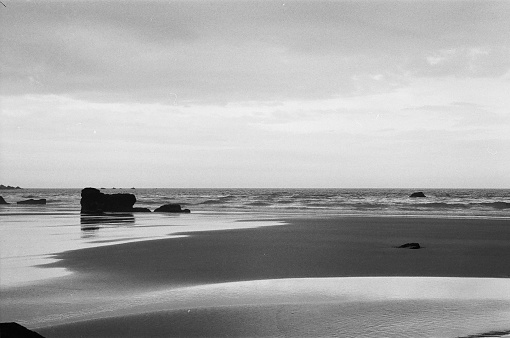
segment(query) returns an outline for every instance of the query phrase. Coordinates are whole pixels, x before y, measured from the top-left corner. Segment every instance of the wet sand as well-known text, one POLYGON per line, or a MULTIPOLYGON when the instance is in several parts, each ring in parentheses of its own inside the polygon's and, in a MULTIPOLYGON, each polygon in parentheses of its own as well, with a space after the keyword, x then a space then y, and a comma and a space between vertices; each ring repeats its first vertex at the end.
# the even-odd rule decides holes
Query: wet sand
MULTIPOLYGON (((404 308, 421 304, 423 311, 416 312, 433 315, 436 305, 428 305, 420 298, 421 288, 410 288, 411 296, 404 300, 370 299, 354 302, 378 310, 349 312, 353 305, 346 306, 344 297, 328 297, 319 301, 313 297, 303 301, 303 292, 292 292, 296 284, 290 284, 278 294, 272 294, 273 304, 256 304, 256 299, 246 298, 246 292, 257 286, 258 296, 271 293, 271 281, 264 289, 250 282, 263 280, 288 279, 295 281, 311 278, 306 288, 311 289, 329 277, 413 276, 418 277, 473 277, 494 278, 506 281, 510 274, 508 259, 510 255, 510 226, 508 220, 367 217, 344 217, 340 218, 291 219, 284 225, 249 229, 196 232, 183 237, 130 243, 64 252, 54 257, 60 260, 51 267, 64 267, 73 271, 73 275, 26 287, 8 289, 1 294, 4 301, 2 319, 15 320, 49 337, 69 336, 70 331, 76 335, 111 336, 121 328, 132 327, 130 336, 268 336, 284 334, 306 336, 311 326, 296 318, 323 318, 324 323, 314 327, 329 327, 334 331, 342 328, 331 321, 342 313, 348 318, 364 318, 366 323, 375 322, 384 316, 383 322, 397 325, 408 309, 392 317, 383 311, 397 302, 404 308), (192 287, 227 285, 233 282, 245 282, 239 298, 245 303, 216 305, 216 297, 204 303, 208 291, 191 298, 176 309, 174 297, 159 298, 156 293, 177 290, 185 296, 192 287), (270 330, 276 314, 284 317, 287 329, 270 330), (406 242, 419 242, 424 248, 417 250, 395 249, 406 242), (295 309, 283 300, 289 291, 293 294, 295 309), (191 322, 187 311, 201 309, 191 322), (338 311, 323 309, 336 303, 338 311)), ((438 301, 445 301, 441 308, 452 309, 437 319, 449 327, 448 313, 455 318, 471 318, 466 306, 455 307, 458 298, 445 299, 443 295, 438 301)), ((470 330, 510 329, 510 318, 507 327, 485 327, 481 320, 472 319, 470 330)), ((417 322, 414 333, 440 325, 433 321, 432 325, 425 319, 417 322)), ((510 306, 506 300, 498 305, 498 314, 510 314, 510 306)), ((498 299, 481 298, 480 312, 498 299)), ((495 291, 510 295, 509 283, 502 283, 495 291)), ((331 331, 319 331, 311 335, 330 335, 331 331)), ((449 288, 455 289, 460 279, 455 279, 449 288)), ((455 331, 455 334, 476 334, 469 332, 455 331)), ((403 285, 397 277, 395 287, 403 285)), ((222 294, 230 292, 224 288, 222 294)), ((372 289, 380 288, 375 284, 372 289)))
POLYGON ((345 217, 330 219, 291 219, 287 225, 259 228, 191 233, 186 237, 132 243, 64 252, 54 257, 61 260, 49 266, 63 267, 79 273, 98 274, 114 283, 153 285, 191 285, 223 282, 283 278, 363 276, 438 276, 461 277, 510 277, 508 261, 501 258, 510 257, 510 225, 508 220, 495 220, 345 217), (394 247, 408 242, 419 242, 423 248, 418 250, 398 249, 394 247))

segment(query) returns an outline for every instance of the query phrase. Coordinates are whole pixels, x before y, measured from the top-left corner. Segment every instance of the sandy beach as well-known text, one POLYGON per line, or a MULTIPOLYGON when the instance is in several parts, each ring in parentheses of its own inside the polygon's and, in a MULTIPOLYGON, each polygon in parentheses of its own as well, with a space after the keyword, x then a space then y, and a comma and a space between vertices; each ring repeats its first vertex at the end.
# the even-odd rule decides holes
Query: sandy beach
POLYGON ((182 336, 332 336, 399 337, 412 336, 457 337, 497 330, 510 330, 510 290, 508 260, 510 256, 510 228, 507 220, 372 217, 293 218, 280 225, 244 229, 182 233, 188 236, 89 248, 64 252, 55 256, 58 261, 47 266, 70 269, 73 274, 43 282, 3 290, 2 321, 17 321, 47 337, 182 336), (423 248, 418 250, 398 249, 394 247, 408 242, 419 242, 423 248))

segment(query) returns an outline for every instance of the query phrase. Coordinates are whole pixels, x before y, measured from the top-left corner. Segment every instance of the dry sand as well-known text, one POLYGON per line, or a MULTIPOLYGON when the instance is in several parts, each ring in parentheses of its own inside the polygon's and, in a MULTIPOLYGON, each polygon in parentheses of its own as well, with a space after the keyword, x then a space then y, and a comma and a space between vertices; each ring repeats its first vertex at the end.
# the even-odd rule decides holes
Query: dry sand
MULTIPOLYGON (((508 220, 365 217, 343 217, 318 219, 293 219, 286 225, 261 228, 194 233, 187 237, 124 244, 64 252, 56 257, 61 260, 51 266, 69 268, 76 274, 31 287, 10 289, 3 293, 2 321, 17 320, 48 337, 91 336, 103 337, 124 336, 296 336, 330 336, 336 331, 341 337, 357 333, 361 336, 407 336, 402 327, 413 325, 416 335, 443 327, 456 328, 458 323, 469 322, 450 334, 465 334, 490 329, 510 329, 510 303, 504 299, 478 299, 477 313, 471 313, 464 298, 460 304, 458 299, 420 299, 421 289, 412 288, 412 297, 404 299, 367 299, 345 304, 345 296, 328 298, 327 302, 299 297, 304 293, 292 292, 296 285, 291 284, 279 294, 292 293, 295 298, 291 305, 275 294, 273 304, 258 304, 245 293, 255 286, 250 281, 285 279, 297 281, 309 278, 307 288, 312 289, 324 281, 324 277, 401 276, 468 277, 503 278, 495 292, 510 295, 509 283, 510 225, 508 220), (159 300, 157 292, 180 290, 185 294, 193 287, 225 285, 243 281, 245 291, 237 298, 244 299, 244 304, 215 304, 214 297, 209 303, 203 302, 210 290, 199 294, 177 309, 168 295, 159 300), (503 314, 503 321, 496 328, 482 313, 494 306, 496 317, 503 314), (398 249, 394 247, 407 242, 419 242, 424 248, 419 250, 398 249), (385 324, 389 332, 377 335, 378 323, 385 324), (413 322, 413 314, 427 317, 413 322), (194 316, 190 316, 187 310, 193 310, 194 316)), ((276 281, 271 281, 258 295, 267 295, 276 281)), ((459 279, 451 279, 450 289, 457 289, 459 279)), ((403 285, 396 278, 393 286, 414 285, 409 280, 403 285)), ((230 288, 221 291, 228 294, 230 288)))

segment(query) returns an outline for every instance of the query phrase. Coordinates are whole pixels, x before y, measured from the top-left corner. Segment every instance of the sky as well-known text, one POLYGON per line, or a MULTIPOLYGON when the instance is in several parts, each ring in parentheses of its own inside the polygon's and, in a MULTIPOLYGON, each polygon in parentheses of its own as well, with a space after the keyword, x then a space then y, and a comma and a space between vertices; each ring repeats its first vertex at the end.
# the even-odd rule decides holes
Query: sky
POLYGON ((389 188, 510 188, 510 1, 102 1, 41 1, 1 0, 0 19, 0 184, 27 187, 142 187, 389 188))

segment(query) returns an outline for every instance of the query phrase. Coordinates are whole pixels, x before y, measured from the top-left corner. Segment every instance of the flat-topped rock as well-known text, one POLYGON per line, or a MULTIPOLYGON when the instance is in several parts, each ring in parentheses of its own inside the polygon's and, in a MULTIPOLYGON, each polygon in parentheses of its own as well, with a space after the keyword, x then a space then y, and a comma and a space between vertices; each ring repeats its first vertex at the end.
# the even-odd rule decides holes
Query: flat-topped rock
POLYGON ((119 194, 105 194, 94 188, 88 187, 81 190, 81 213, 92 213, 115 212, 129 212, 133 211, 133 206, 136 202, 136 197, 132 194, 123 193, 119 194))
POLYGON ((190 213, 190 210, 188 209, 182 209, 180 204, 166 204, 154 210, 154 212, 160 212, 179 213, 190 213))
POLYGON ((28 200, 18 201, 17 204, 23 204, 40 205, 45 205, 46 203, 46 199, 30 199, 28 200))

